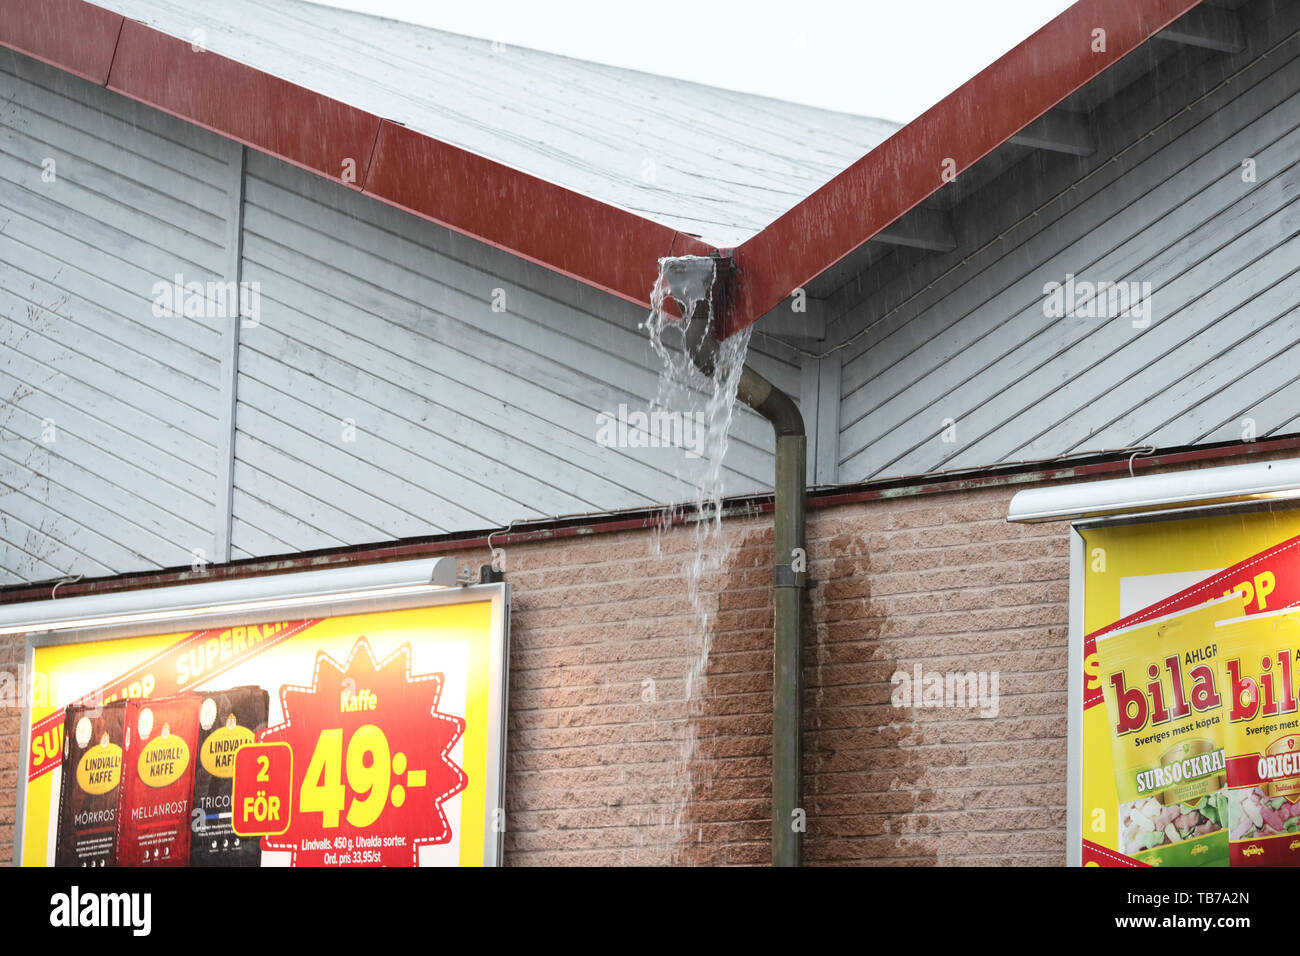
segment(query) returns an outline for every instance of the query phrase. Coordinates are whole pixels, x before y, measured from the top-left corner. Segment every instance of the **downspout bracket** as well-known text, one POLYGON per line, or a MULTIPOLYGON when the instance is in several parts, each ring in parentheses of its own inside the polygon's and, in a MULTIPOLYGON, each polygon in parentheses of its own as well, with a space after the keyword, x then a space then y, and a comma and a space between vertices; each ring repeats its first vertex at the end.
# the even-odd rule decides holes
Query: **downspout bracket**
POLYGON ((791 565, 779 565, 774 565, 774 587, 781 588, 795 588, 804 589, 810 585, 805 571, 794 572, 791 565))

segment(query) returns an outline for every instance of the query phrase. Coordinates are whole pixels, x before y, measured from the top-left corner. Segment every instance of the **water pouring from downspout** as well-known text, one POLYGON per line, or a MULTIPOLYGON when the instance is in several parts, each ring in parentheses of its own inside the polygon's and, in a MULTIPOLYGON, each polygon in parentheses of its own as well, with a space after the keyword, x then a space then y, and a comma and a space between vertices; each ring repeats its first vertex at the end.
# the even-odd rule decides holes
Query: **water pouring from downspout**
MULTIPOLYGON (((805 511, 806 501, 806 440, 803 419, 793 399, 743 362, 748 331, 719 341, 717 318, 725 305, 730 277, 730 261, 722 257, 686 257, 660 259, 660 275, 652 295, 654 310, 647 323, 654 346, 670 373, 687 361, 713 384, 713 392, 728 403, 738 398, 769 421, 775 432, 774 571, 774 658, 772 856, 774 866, 798 866, 802 861, 802 838, 806 816, 802 803, 802 605, 806 579, 805 511), (682 338, 680 358, 663 346, 663 334, 672 319, 663 307, 669 295, 682 310, 676 328, 682 338)), ((721 527, 721 498, 719 492, 709 518, 721 527)))
POLYGON ((695 364, 688 341, 709 323, 708 305, 712 300, 716 270, 708 258, 692 257, 660 260, 660 274, 651 293, 652 310, 644 324, 651 345, 661 364, 657 395, 650 409, 650 422, 660 415, 692 431, 692 450, 675 461, 674 476, 694 493, 681 504, 668 506, 653 539, 654 554, 659 555, 662 531, 680 522, 689 528, 694 540, 682 571, 692 615, 689 623, 691 652, 685 677, 683 697, 687 710, 681 737, 678 770, 672 782, 680 794, 668 808, 683 851, 696 835, 686 831, 683 818, 694 801, 701 799, 708 782, 698 778, 699 723, 705 712, 705 679, 714 641, 717 593, 703 584, 726 566, 732 548, 721 524, 724 490, 723 464, 729 444, 738 381, 750 335, 735 336, 706 375, 695 364), (678 301, 690 303, 685 321, 678 312, 678 301))

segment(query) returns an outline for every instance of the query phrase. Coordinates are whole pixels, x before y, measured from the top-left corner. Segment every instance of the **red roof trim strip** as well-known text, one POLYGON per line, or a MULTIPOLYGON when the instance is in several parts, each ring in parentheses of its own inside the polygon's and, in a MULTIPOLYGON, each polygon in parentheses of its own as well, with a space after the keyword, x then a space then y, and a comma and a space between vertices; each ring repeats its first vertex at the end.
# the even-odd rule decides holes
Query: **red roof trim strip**
POLYGON ((390 122, 383 121, 365 191, 395 205, 635 303, 644 304, 657 275, 657 258, 671 254, 708 255, 714 247, 661 225, 390 122))
POLYGON ((1201 0, 1080 0, 1016 47, 743 244, 733 254, 744 278, 733 291, 734 307, 725 318, 725 335, 741 330, 781 303, 793 290, 809 282, 943 186, 944 160, 953 160, 958 175, 1182 15, 1199 4, 1201 0), (1105 29, 1105 52, 1093 52, 1094 30, 1105 29))
POLYGON ((709 254, 715 247, 655 222, 453 146, 210 51, 195 50, 189 40, 174 37, 81 0, 0 0, 0 43, 202 127, 637 304, 647 305, 659 257, 674 254, 709 254))
POLYGON ((212 52, 196 50, 190 42, 157 31, 129 19, 123 25, 107 87, 210 130, 356 189, 365 181, 371 151, 380 123, 380 118, 212 52))
POLYGON ((0 0, 0 44, 100 85, 106 84, 123 19, 121 15, 78 0, 0 0))

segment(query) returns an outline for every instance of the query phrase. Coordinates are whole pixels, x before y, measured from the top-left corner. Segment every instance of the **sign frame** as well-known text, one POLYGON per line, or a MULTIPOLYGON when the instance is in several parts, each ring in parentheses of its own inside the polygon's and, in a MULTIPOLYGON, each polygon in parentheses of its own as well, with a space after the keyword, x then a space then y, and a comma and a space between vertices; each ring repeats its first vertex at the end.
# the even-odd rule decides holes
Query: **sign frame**
MULTIPOLYGON (((292 612, 303 617, 330 617, 481 602, 490 602, 490 627, 486 794, 483 866, 501 866, 503 857, 504 829, 493 816, 505 807, 505 793, 510 641, 510 583, 504 582, 416 590, 409 587, 378 588, 372 596, 362 591, 328 594, 307 603, 295 599, 292 612)), ((149 635, 152 627, 162 627, 169 633, 211 627, 216 620, 224 627, 274 622, 284 617, 284 608, 266 607, 221 614, 215 601, 200 614, 181 617, 169 616, 151 621, 147 616, 124 623, 42 630, 38 623, 25 633, 21 734, 14 828, 13 866, 21 866, 27 818, 27 767, 29 762, 36 649, 45 647, 83 643, 149 635)), ((47 622, 61 621, 76 598, 44 601, 27 607, 41 612, 47 622)), ((337 579, 339 568, 292 575, 299 583, 314 577, 323 582, 331 574, 337 579)), ((232 581, 220 581, 196 586, 200 588, 220 585, 223 602, 238 606, 238 599, 230 597, 232 581)), ((415 564, 410 561, 391 564, 397 580, 415 564)), ((150 590, 161 594, 169 589, 140 589, 141 606, 147 609, 150 590)), ((262 575, 241 580, 264 582, 276 575, 262 575)))

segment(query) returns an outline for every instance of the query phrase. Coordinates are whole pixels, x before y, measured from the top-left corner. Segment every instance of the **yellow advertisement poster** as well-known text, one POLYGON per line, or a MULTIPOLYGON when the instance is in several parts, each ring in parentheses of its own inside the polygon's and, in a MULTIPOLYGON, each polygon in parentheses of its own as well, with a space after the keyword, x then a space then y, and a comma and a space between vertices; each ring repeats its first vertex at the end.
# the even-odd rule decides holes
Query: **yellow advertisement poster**
POLYGON ((361 613, 297 617, 225 626, 218 620, 197 629, 87 641, 33 639, 28 653, 33 692, 27 723, 26 767, 21 787, 21 863, 34 866, 399 866, 480 865, 498 862, 502 811, 505 650, 502 586, 453 592, 456 599, 361 613))
MULTIPOLYGON (((1117 733, 1116 701, 1125 693, 1135 714, 1139 689, 1153 707, 1152 692, 1168 695, 1174 691, 1167 659, 1176 656, 1184 669, 1214 647, 1216 693, 1225 694, 1217 660, 1218 639, 1201 639, 1218 632, 1195 614, 1226 621, 1238 616, 1263 614, 1300 604, 1300 511, 1277 510, 1083 527, 1083 699, 1071 705, 1081 708, 1081 791, 1082 863, 1097 866, 1194 865, 1208 858, 1226 866, 1228 856, 1216 849, 1224 837, 1209 835, 1227 827, 1226 815, 1220 820, 1218 803, 1225 797, 1195 794, 1173 814, 1158 800, 1140 805, 1142 820, 1133 814, 1137 791, 1121 794, 1117 783, 1127 768, 1116 763, 1116 752, 1135 754, 1137 747, 1116 741, 1136 741, 1144 735, 1117 733), (1105 644, 1154 624, 1145 633, 1145 652, 1158 652, 1165 636, 1156 637, 1160 626, 1173 624, 1197 633, 1177 646, 1176 653, 1150 653, 1142 663, 1156 673, 1134 674, 1135 659, 1106 661, 1105 644), (1183 859, 1167 850, 1174 844, 1215 848, 1183 859), (1197 611, 1213 601, 1217 610, 1197 611), (1115 683, 1117 673, 1128 675, 1122 684, 1115 683)), ((1174 754, 1159 751, 1148 771, 1176 758, 1174 754)))

